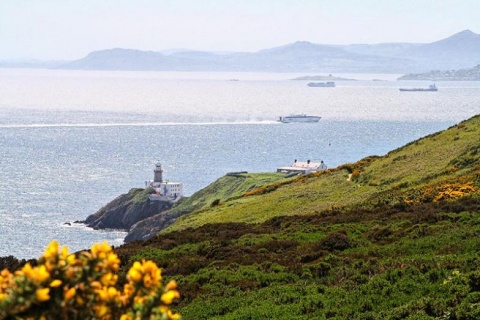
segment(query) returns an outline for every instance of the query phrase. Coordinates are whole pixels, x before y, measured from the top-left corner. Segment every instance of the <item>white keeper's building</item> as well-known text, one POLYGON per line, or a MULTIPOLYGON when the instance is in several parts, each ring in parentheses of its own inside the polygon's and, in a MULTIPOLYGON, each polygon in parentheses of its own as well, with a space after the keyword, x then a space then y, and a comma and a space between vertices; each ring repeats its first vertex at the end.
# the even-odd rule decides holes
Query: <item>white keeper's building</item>
POLYGON ((319 162, 315 162, 308 160, 306 162, 298 161, 295 159, 294 163, 290 166, 278 167, 276 172, 289 174, 290 173, 307 174, 313 172, 325 170, 327 169, 327 167, 323 161, 323 160, 319 162))

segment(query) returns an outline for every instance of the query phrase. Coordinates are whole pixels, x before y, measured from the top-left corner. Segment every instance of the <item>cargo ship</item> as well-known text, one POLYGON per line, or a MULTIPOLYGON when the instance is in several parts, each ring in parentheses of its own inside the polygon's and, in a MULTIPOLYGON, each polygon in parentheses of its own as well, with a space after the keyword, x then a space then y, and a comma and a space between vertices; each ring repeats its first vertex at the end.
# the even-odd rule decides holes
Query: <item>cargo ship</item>
POLYGON ((433 85, 429 85, 429 87, 427 88, 400 88, 399 90, 403 92, 408 91, 419 91, 423 92, 427 91, 438 91, 438 89, 434 83, 433 85))

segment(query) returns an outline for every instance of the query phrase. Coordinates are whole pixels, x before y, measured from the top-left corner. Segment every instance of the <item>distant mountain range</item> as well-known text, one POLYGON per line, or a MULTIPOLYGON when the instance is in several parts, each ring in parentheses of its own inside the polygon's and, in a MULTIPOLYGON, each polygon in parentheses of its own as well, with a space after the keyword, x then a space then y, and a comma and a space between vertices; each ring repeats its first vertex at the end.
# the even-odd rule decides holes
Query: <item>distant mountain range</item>
POLYGON ((480 35, 469 30, 465 30, 449 37, 435 42, 425 44, 413 43, 395 43, 373 44, 332 45, 316 44, 304 41, 297 42, 283 46, 267 49, 252 53, 228 52, 219 53, 184 50, 166 50, 162 52, 145 51, 119 48, 92 52, 85 57, 81 59, 64 63, 56 63, 51 67, 63 69, 98 70, 140 70, 173 71, 241 71, 274 72, 379 72, 401 73, 426 72, 433 70, 445 70, 467 68, 480 64, 480 35))

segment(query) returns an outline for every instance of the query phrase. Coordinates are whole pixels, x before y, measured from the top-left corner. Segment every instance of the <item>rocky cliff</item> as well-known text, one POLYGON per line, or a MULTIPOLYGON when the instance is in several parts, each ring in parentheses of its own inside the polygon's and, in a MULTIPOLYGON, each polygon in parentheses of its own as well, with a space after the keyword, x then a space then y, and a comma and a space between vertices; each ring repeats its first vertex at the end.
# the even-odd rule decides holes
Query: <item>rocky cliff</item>
POLYGON ((160 232, 160 231, 174 223, 178 217, 189 212, 177 212, 173 213, 166 211, 140 221, 132 226, 124 240, 125 244, 137 240, 147 240, 151 238, 160 232))
POLYGON ((166 201, 151 201, 148 199, 148 195, 153 192, 153 189, 132 189, 126 194, 122 194, 95 213, 87 217, 86 221, 81 221, 89 227, 96 229, 122 229, 128 231, 132 226, 138 222, 158 214, 171 208, 172 206, 172 202, 166 201))

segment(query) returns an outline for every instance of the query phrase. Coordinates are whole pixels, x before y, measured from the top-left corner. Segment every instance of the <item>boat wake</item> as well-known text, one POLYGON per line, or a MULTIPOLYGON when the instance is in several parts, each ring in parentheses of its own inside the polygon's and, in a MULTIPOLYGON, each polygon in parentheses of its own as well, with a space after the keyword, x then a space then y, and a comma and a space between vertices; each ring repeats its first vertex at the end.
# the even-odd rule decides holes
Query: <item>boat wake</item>
POLYGON ((111 123, 48 123, 26 124, 0 124, 0 128, 45 128, 68 127, 129 127, 127 126, 136 127, 163 126, 198 126, 221 125, 241 125, 254 124, 252 125, 278 124, 278 121, 269 120, 267 121, 234 121, 204 122, 145 122, 111 123))

